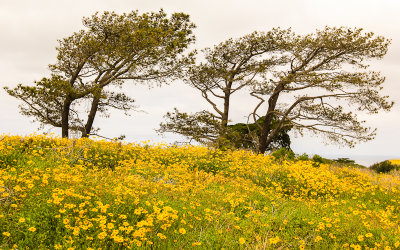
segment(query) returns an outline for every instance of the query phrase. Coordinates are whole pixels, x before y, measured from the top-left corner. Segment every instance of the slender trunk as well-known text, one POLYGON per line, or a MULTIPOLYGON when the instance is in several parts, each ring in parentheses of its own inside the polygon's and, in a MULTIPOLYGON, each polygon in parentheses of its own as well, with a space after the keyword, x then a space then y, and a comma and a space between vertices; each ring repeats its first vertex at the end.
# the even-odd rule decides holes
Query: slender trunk
MULTIPOLYGON (((263 152, 262 153, 264 153, 273 140, 275 136, 277 136, 281 128, 279 127, 276 128, 271 131, 269 131, 269 134, 266 139, 264 143, 265 144, 265 148, 263 152)), ((261 151, 259 152, 261 153, 261 151)))
POLYGON ((64 138, 68 138, 69 134, 69 115, 70 109, 72 102, 72 98, 69 96, 68 95, 64 101, 62 111, 62 122, 61 120, 62 136, 64 138))
POLYGON ((264 154, 267 149, 272 140, 272 139, 274 135, 270 136, 271 128, 272 123, 274 114, 273 113, 276 107, 277 101, 279 97, 280 92, 283 90, 284 86, 281 82, 275 89, 268 101, 268 108, 262 127, 261 133, 259 137, 259 147, 258 152, 264 154))
MULTIPOLYGON (((232 89, 233 80, 232 80, 231 80, 226 83, 226 86, 224 90, 224 109, 222 117, 222 124, 223 128, 227 128, 228 124, 229 112, 230 101, 230 97, 232 89)), ((233 77, 231 78, 233 79, 233 77)))
POLYGON ((101 92, 102 91, 97 91, 99 92, 95 93, 93 98, 90 111, 88 115, 88 117, 84 130, 82 134, 82 137, 88 137, 90 134, 98 108, 100 100, 101 92))
POLYGON ((230 98, 230 92, 227 91, 225 94, 224 99, 224 109, 222 117, 222 125, 225 129, 228 125, 229 112, 230 98))

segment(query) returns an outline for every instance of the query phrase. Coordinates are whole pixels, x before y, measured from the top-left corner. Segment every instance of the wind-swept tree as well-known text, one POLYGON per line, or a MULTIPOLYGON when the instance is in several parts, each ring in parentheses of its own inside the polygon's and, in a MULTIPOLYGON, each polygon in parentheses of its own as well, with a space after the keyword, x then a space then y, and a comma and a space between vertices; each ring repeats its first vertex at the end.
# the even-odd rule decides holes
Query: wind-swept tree
POLYGON ((255 32, 238 39, 230 39, 221 43, 213 48, 207 48, 202 51, 205 59, 204 61, 195 65, 191 66, 184 76, 184 80, 187 84, 200 92, 202 96, 210 105, 214 112, 203 111, 193 114, 181 113, 176 109, 165 116, 167 121, 160 125, 159 132, 174 132, 203 143, 208 142, 214 142, 222 137, 228 137, 232 140, 239 137, 232 135, 233 130, 228 128, 230 109, 231 96, 242 89, 249 88, 264 79, 272 68, 281 64, 283 59, 280 53, 287 43, 291 36, 291 30, 274 29, 266 33, 255 32))
MULTIPOLYGON (((26 116, 34 117, 34 121, 41 123, 41 129, 45 125, 49 125, 53 127, 62 127, 62 120, 63 102, 69 92, 65 90, 70 87, 69 83, 65 78, 58 75, 53 75, 49 78, 44 78, 39 81, 35 82, 34 86, 24 86, 20 84, 14 89, 6 89, 10 95, 15 96, 23 101, 23 105, 20 105, 20 113, 26 116)), ((134 100, 123 93, 119 93, 115 91, 106 91, 103 87, 102 94, 99 99, 94 99, 93 94, 89 94, 75 102, 72 103, 69 110, 69 131, 79 131, 83 137, 87 137, 89 133, 93 134, 98 129, 94 129, 89 121, 93 122, 94 117, 85 121, 79 117, 82 102, 89 104, 95 100, 98 100, 96 112, 108 117, 107 111, 111 108, 120 110, 127 112, 135 108, 134 100)))
POLYGON ((294 36, 282 52, 282 56, 289 59, 278 68, 272 71, 269 79, 254 86, 252 94, 261 101, 252 112, 255 118, 259 107, 266 102, 265 118, 260 127, 259 146, 258 151, 263 154, 277 135, 286 126, 291 126, 301 132, 307 130, 312 133, 324 135, 331 142, 352 146, 357 142, 370 140, 374 138, 375 130, 363 125, 364 121, 359 120, 356 112, 377 113, 382 110, 389 111, 394 104, 386 96, 382 96, 379 92, 385 79, 377 72, 367 70, 369 66, 365 61, 369 59, 380 59, 386 54, 390 41, 381 36, 377 36, 372 33, 365 33, 362 29, 338 28, 327 27, 312 34, 301 36, 294 36), (272 126, 274 119, 278 119, 278 125, 272 126))
MULTIPOLYGON (((231 133, 227 135, 227 139, 233 144, 235 148, 250 149, 256 151, 259 145, 258 138, 261 134, 260 125, 264 122, 265 116, 261 117, 253 123, 239 123, 228 125, 228 128, 231 133)), ((283 127, 268 146, 267 150, 272 151, 283 148, 290 150, 291 142, 289 132, 292 128, 292 126, 285 124, 286 126, 283 127)), ((272 128, 276 128, 279 122, 277 119, 273 119, 272 128)))
MULTIPOLYGON (((235 123, 224 127, 220 120, 215 118, 207 111, 202 111, 191 114, 180 112, 175 108, 173 112, 168 112, 164 117, 166 121, 160 124, 160 128, 156 131, 163 133, 170 132, 179 134, 190 140, 189 143, 193 140, 202 144, 222 148, 233 148, 250 149, 254 151, 258 150, 258 138, 261 132, 260 127, 265 117, 261 117, 254 123, 235 123)), ((275 150, 283 147, 289 149, 291 142, 288 132, 292 129, 291 126, 285 126, 278 134, 270 144, 268 150, 275 150)), ((278 121, 274 120, 272 127, 274 128, 278 125, 278 121)))
POLYGON ((249 114, 255 121, 246 125, 249 132, 257 137, 253 142, 258 152, 263 153, 270 149, 283 132, 294 129, 302 133, 307 130, 315 134, 321 134, 327 137, 328 141, 352 146, 357 142, 374 139, 375 130, 365 126, 358 118, 357 112, 376 113, 383 110, 388 112, 393 105, 389 98, 380 94, 384 80, 380 73, 368 70, 369 65, 364 62, 371 59, 381 59, 387 52, 390 40, 356 28, 326 28, 307 35, 297 35, 289 30, 275 29, 266 33, 254 33, 237 40, 229 40, 211 49, 205 49, 205 62, 191 68, 185 81, 201 92, 202 96, 214 109, 214 113, 204 111, 193 116, 182 115, 177 111, 166 114, 167 122, 161 125, 161 131, 170 131, 194 138, 193 133, 199 138, 199 134, 204 133, 206 139, 215 121, 221 121, 218 126, 226 129, 214 129, 211 135, 218 138, 231 128, 228 124, 230 97, 236 91, 246 88, 250 95, 258 99, 259 103, 254 107, 249 107, 249 114), (201 122, 194 122, 197 115, 201 115, 201 122), (185 119, 192 122, 185 124, 185 119), (216 102, 210 98, 221 100, 216 102))
POLYGON ((44 78, 32 87, 20 85, 13 89, 5 88, 9 94, 25 102, 21 107, 22 114, 31 116, 43 125, 49 125, 62 128, 62 137, 68 137, 69 129, 81 132, 83 136, 87 136, 92 132, 94 120, 97 112, 104 112, 109 108, 115 108, 127 111, 133 107, 131 98, 122 93, 114 92, 115 87, 120 87, 126 80, 130 79, 141 83, 150 81, 165 82, 167 78, 172 78, 177 76, 184 65, 191 60, 191 55, 183 57, 183 51, 195 40, 191 30, 195 27, 190 21, 188 15, 181 13, 174 13, 169 18, 163 10, 156 13, 148 13, 140 14, 136 11, 126 14, 119 15, 113 12, 105 12, 101 15, 97 13, 89 18, 84 18, 83 23, 86 28, 75 33, 71 36, 59 41, 57 62, 49 66, 53 74, 50 78, 44 78), (85 101, 89 101, 90 108, 82 113, 87 115, 86 119, 79 118, 82 114, 81 104, 85 101))

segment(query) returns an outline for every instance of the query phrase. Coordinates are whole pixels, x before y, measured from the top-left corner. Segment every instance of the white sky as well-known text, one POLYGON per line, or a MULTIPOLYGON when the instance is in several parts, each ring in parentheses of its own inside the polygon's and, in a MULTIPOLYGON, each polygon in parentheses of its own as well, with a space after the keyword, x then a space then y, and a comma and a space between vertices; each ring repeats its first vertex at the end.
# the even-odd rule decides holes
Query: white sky
MULTIPOLYGON (((368 125, 379 129, 376 139, 367 143, 359 144, 352 149, 330 145, 326 146, 320 138, 313 137, 293 138, 293 148, 296 153, 318 154, 329 157, 350 157, 360 163, 368 165, 379 160, 391 158, 400 158, 399 142, 400 138, 400 28, 400 1, 394 0, 280 0, 249 0, 245 1, 231 0, 205 0, 201 1, 187 0, 79 0, 34 0, 0 0, 0 133, 25 135, 37 131, 38 124, 31 123, 30 118, 20 115, 18 107, 19 102, 6 94, 2 86, 14 87, 19 83, 30 84, 50 74, 46 65, 55 63, 57 40, 68 36, 82 28, 81 20, 83 16, 89 16, 97 11, 115 11, 120 13, 138 9, 140 12, 157 11, 162 8, 169 13, 182 11, 190 15, 192 20, 197 26, 195 33, 197 37, 196 48, 212 46, 229 38, 235 38, 256 31, 267 31, 274 27, 291 28, 297 33, 309 33, 325 26, 339 26, 360 27, 391 39, 392 43, 386 58, 373 64, 373 69, 380 71, 387 78, 383 90, 397 103, 391 112, 366 117, 368 125)), ((162 120, 162 115, 176 107, 185 112, 195 112, 209 107, 196 91, 178 82, 162 88, 150 89, 127 82, 126 91, 146 113, 134 113, 128 117, 116 112, 108 119, 96 117, 95 126, 100 127, 105 136, 113 137, 123 134, 127 135, 127 140, 137 142, 145 140, 172 142, 178 138, 170 134, 161 139, 154 131, 162 120)), ((247 111, 245 108, 248 101, 244 96, 236 96, 231 111, 233 121, 243 122, 247 111)), ((52 132, 61 133, 57 128, 52 132)))

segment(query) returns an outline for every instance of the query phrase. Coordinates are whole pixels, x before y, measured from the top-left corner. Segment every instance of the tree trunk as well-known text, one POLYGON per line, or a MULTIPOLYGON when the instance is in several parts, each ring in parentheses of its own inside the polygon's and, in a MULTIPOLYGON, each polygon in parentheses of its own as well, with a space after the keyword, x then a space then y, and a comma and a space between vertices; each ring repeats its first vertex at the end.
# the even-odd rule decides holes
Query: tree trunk
POLYGON ((91 107, 85 127, 85 128, 82 134, 82 137, 88 137, 90 134, 94 122, 95 116, 97 112, 100 100, 101 92, 100 90, 99 92, 95 93, 92 102, 91 107))
POLYGON ((272 136, 270 139, 269 137, 271 129, 271 127, 273 119, 273 111, 275 111, 276 106, 278 98, 280 93, 283 90, 284 86, 281 82, 275 89, 268 101, 268 108, 262 127, 261 133, 259 137, 259 150, 258 148, 259 153, 260 153, 264 154, 272 140, 272 136))
POLYGON ((68 138, 69 134, 69 115, 71 104, 72 104, 72 100, 70 96, 67 96, 64 101, 63 105, 62 114, 61 129, 62 127, 62 137, 64 138, 68 138))
POLYGON ((225 128, 227 128, 228 124, 227 126, 229 116, 229 112, 230 98, 230 92, 226 92, 224 98, 224 109, 222 117, 222 126, 225 128))

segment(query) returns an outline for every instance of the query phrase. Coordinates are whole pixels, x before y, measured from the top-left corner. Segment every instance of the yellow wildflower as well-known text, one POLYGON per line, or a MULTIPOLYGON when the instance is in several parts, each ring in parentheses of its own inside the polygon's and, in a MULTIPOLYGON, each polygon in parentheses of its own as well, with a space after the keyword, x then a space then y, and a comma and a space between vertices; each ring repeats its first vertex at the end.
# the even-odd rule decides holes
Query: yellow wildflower
POLYGON ((316 236, 314 241, 317 242, 321 241, 323 238, 320 236, 316 236))
POLYGON ((160 233, 158 233, 157 236, 161 239, 165 239, 166 237, 164 234, 160 233))
POLYGON ((107 233, 103 231, 104 232, 102 232, 98 235, 98 239, 104 239, 107 235, 107 233))

